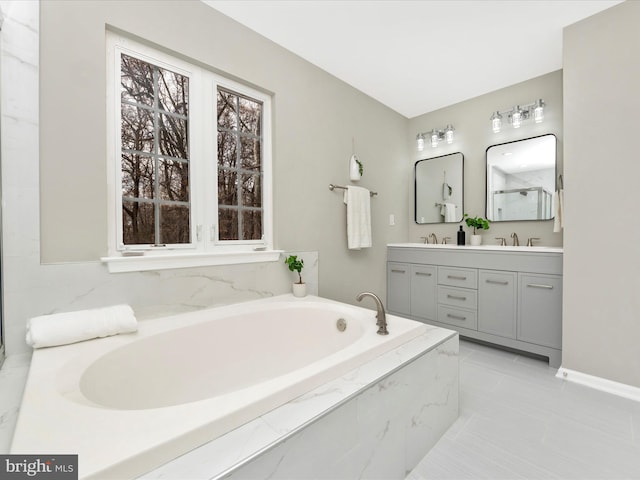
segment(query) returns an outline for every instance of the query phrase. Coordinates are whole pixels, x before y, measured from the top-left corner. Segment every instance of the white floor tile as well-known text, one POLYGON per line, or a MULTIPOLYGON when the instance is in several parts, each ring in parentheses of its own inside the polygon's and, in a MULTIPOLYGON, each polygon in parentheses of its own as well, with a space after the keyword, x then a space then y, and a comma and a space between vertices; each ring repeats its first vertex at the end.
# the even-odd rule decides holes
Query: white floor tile
POLYGON ((546 361, 466 341, 460 341, 460 417, 408 476, 405 480, 450 479, 596 479, 640 479, 640 403, 563 381, 555 377, 556 370, 549 367, 546 361))

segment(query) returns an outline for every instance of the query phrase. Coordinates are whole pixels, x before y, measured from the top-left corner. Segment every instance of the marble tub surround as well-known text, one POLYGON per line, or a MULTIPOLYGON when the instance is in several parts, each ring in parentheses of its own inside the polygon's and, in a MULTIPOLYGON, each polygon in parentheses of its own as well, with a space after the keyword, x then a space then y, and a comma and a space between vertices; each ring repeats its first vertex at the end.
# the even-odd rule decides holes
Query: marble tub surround
POLYGON ((398 317, 388 317, 390 336, 376 335, 374 311, 315 297, 296 299, 288 295, 141 322, 137 334, 117 336, 35 351, 11 449, 13 453, 35 453, 54 449, 60 453, 79 454, 80 478, 130 478, 188 451, 361 365, 427 331, 428 326, 398 317), (216 333, 222 338, 237 338, 233 343, 239 350, 239 359, 224 366, 215 382, 207 381, 214 375, 210 369, 225 363, 208 356, 234 357, 215 341, 216 333), (245 368, 243 359, 251 360, 251 353, 242 353, 243 343, 252 351, 265 351, 254 360, 264 364, 256 380, 252 361, 245 368), (349 337, 343 337, 334 326, 337 317, 347 319, 349 337), (269 345, 276 345, 280 337, 294 348, 288 355, 284 344, 277 348, 279 355, 269 355, 269 345), (180 338, 176 345, 186 345, 194 355, 170 347, 174 338, 180 338), (151 360, 133 369, 128 367, 140 355, 151 360), (296 331, 297 320, 310 326, 289 338, 288 332, 296 331), (313 340, 325 331, 333 336, 316 345, 313 340), (153 381, 145 388, 143 378, 153 378, 154 374, 168 383, 153 381), (306 344, 305 350, 294 356, 296 341, 306 344), (301 365, 289 366, 287 360, 293 361, 300 356, 301 365), (122 379, 118 373, 126 370, 132 373, 122 379), (243 321, 254 327, 243 330, 243 321), (253 330, 261 330, 252 340, 253 330), (243 384, 243 370, 248 378, 243 384), (344 338, 352 340, 343 346, 344 338), (178 356, 172 361, 165 356, 178 356), (137 384, 144 387, 138 393, 137 384), (288 329, 285 322, 293 322, 288 329))
POLYGON ((19 408, 25 385, 31 359, 31 353, 8 356, 0 370, 0 453, 8 453, 16 423, 18 416, 19 408))
POLYGON ((402 478, 417 464, 457 418, 459 405, 458 336, 453 331, 429 326, 421 336, 314 390, 140 477, 144 479, 224 479, 358 478, 402 478))
MULTIPOLYGON (((49 265, 40 265, 38 258, 6 257, 4 263, 5 329, 8 355, 30 351, 25 342, 26 324, 27 319, 42 315, 96 308, 122 303, 131 304, 138 320, 270 297, 291 292, 291 273, 282 262, 275 262, 213 267, 202 267, 157 271, 109 274, 104 266, 98 263, 49 265)), ((318 252, 286 252, 305 258, 305 280, 309 294, 318 295, 318 252)))

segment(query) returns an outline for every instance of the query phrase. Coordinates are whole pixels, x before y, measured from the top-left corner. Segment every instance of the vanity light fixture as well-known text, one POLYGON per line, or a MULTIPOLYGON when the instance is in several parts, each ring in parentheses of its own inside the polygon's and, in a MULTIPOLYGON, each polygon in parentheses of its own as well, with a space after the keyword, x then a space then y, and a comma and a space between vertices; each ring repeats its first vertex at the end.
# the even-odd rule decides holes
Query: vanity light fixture
POLYGON ((454 128, 450 123, 442 129, 435 128, 429 132, 424 132, 417 134, 416 138, 417 146, 417 151, 423 151, 425 144, 425 136, 428 136, 430 140, 430 145, 435 148, 440 142, 444 140, 448 144, 453 143, 454 137, 454 128))
POLYGON ((537 123, 541 123, 544 118, 544 108, 546 104, 541 98, 532 103, 521 106, 516 104, 512 109, 503 111, 497 111, 492 114, 490 118, 492 125, 492 129, 494 133, 500 132, 502 125, 502 120, 503 116, 506 116, 513 128, 519 128, 524 120, 532 119, 537 123))

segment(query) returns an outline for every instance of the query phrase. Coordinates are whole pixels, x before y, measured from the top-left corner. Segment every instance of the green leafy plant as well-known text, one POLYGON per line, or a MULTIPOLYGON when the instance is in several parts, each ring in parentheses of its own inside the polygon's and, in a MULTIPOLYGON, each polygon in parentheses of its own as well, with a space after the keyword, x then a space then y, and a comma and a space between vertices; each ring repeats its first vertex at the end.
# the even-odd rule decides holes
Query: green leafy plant
POLYGON ((363 174, 363 165, 359 160, 357 157, 355 160, 358 166, 358 170, 361 177, 363 174))
POLYGON ((481 217, 471 217, 465 213, 464 216, 465 221, 468 227, 473 227, 473 234, 476 235, 476 229, 484 230, 488 230, 490 228, 489 221, 481 217))
POLYGON ((304 262, 303 259, 298 259, 296 255, 291 255, 286 258, 284 263, 288 265, 289 270, 293 272, 295 271, 298 273, 299 281, 295 283, 301 284, 303 283, 301 275, 301 272, 304 266, 304 262))

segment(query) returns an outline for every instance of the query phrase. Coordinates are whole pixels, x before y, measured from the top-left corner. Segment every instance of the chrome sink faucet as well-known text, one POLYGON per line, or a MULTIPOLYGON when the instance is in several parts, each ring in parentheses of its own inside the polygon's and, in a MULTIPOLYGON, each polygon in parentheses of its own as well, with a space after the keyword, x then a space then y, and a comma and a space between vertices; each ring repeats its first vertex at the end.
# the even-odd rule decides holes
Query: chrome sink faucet
POLYGON ((513 246, 519 246, 519 240, 517 235, 514 231, 511 235, 511 237, 513 240, 513 246))
POLYGON ((356 295, 356 299, 359 303, 365 296, 369 296, 373 298, 376 304, 377 312, 376 316, 378 329, 377 334, 382 335, 386 335, 388 334, 385 310, 381 300, 376 294, 369 292, 363 292, 356 295))
POLYGON ((433 244, 437 244, 438 242, 437 238, 435 234, 436 233, 432 233, 429 235, 429 239, 433 239, 433 244))

